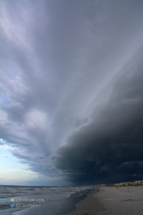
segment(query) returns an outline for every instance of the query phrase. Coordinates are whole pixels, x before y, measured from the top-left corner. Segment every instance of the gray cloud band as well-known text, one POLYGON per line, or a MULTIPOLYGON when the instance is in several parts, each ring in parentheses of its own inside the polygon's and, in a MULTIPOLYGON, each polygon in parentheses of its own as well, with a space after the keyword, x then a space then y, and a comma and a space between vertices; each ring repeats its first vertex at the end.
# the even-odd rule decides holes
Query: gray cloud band
POLYGON ((142 179, 143 175, 142 169, 143 167, 143 132, 142 134, 143 126, 143 86, 142 82, 143 78, 143 65, 142 61, 143 51, 143 46, 139 51, 122 69, 115 79, 115 85, 108 101, 97 107, 91 116, 91 122, 80 128, 80 130, 72 134, 68 141, 67 145, 62 147, 58 150, 57 155, 53 156, 53 161, 58 169, 61 169, 68 180, 77 183, 83 183, 106 182, 110 182, 124 180, 135 180, 137 176, 142 179))

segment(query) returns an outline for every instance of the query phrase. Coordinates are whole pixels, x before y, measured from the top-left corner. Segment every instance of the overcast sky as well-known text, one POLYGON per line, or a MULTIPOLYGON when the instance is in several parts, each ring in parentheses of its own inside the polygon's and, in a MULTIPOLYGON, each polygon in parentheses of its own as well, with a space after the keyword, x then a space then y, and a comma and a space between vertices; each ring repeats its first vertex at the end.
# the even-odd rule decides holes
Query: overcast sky
POLYGON ((122 0, 118 1, 112 0, 70 0, 0 0, 0 7, 0 89, 1 96, 0 113, 0 151, 3 164, 1 168, 0 183, 14 184, 53 185, 84 184, 143 179, 143 137, 142 133, 143 127, 143 51, 143 0, 122 0))

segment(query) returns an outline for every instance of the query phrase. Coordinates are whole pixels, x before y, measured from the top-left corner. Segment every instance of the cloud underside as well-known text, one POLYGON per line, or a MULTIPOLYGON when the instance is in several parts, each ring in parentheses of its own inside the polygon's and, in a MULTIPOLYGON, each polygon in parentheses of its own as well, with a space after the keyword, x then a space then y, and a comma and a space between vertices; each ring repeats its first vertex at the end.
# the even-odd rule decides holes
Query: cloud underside
POLYGON ((57 151, 57 154, 52 158, 57 168, 62 170, 67 180, 80 184, 93 183, 124 181, 140 179, 143 177, 143 110, 143 86, 142 82, 143 78, 143 62, 142 64, 143 46, 142 49, 129 61, 116 78, 113 90, 108 101, 100 105, 96 109, 90 116, 91 120, 88 124, 82 127, 68 138, 68 143, 57 151))
POLYGON ((77 184, 83 184, 137 179, 143 177, 143 138, 142 134, 143 126, 143 88, 142 84, 143 76, 143 65, 142 61, 143 51, 143 30, 142 26, 143 14, 143 2, 129 0, 116 2, 112 0, 105 1, 99 0, 93 1, 37 0, 32 1, 0 0, 0 45, 1 53, 0 72, 1 76, 0 81, 0 146, 8 150, 24 164, 29 164, 29 169, 51 180, 66 182, 71 182, 77 184))

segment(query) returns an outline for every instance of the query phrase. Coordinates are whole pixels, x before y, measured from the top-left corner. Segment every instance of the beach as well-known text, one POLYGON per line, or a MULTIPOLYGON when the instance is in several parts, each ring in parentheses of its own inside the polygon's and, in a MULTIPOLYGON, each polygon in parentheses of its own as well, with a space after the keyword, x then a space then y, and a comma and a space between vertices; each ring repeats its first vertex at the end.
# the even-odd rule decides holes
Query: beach
MULTIPOLYGON (((111 215, 143 215, 143 186, 123 186, 118 188, 114 187, 105 186, 100 188, 100 190, 96 187, 90 190, 86 189, 84 190, 77 188, 75 193, 71 194, 69 197, 66 197, 68 190, 75 190, 75 188, 42 188, 34 187, 36 188, 16 187, 12 188, 6 187, 5 192, 7 189, 7 194, 4 195, 11 195, 14 191, 19 190, 19 193, 17 192, 19 195, 25 192, 26 196, 19 196, 20 199, 27 198, 45 198, 45 204, 39 204, 39 207, 19 208, 3 208, 0 212, 4 215, 11 215, 9 214, 17 215, 21 215, 21 213, 24 215, 41 215, 39 214, 46 215, 50 214, 53 215, 111 215), (58 199, 50 202, 46 201, 52 194, 56 197, 58 195, 65 196, 66 198, 62 199, 58 199), (88 213, 83 213, 84 210, 88 213), (11 190, 8 192, 9 188, 11 190), (52 189, 52 193, 51 190, 52 189)), ((4 202, 1 202, 1 206, 3 207, 4 202)))
POLYGON ((77 204, 76 203, 76 208, 75 210, 71 212, 66 214, 67 215, 75 215, 79 212, 87 211, 89 215, 142 215, 143 213, 143 186, 127 186, 123 187, 118 187, 120 188, 112 187, 102 187, 99 192, 94 192, 88 195, 89 196, 82 201, 77 204))

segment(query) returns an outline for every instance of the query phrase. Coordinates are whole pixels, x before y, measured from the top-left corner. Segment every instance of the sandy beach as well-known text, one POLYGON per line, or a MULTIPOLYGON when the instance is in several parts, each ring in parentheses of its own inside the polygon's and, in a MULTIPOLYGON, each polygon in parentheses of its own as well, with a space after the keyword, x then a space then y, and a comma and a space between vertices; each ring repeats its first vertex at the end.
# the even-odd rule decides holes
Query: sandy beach
POLYGON ((85 199, 76 205, 76 210, 70 213, 66 214, 67 215, 76 215, 77 212, 80 212, 87 211, 89 215, 138 215, 142 215, 143 213, 143 186, 128 186, 126 187, 118 187, 120 188, 112 187, 105 187, 101 188, 99 192, 92 193, 85 199))

